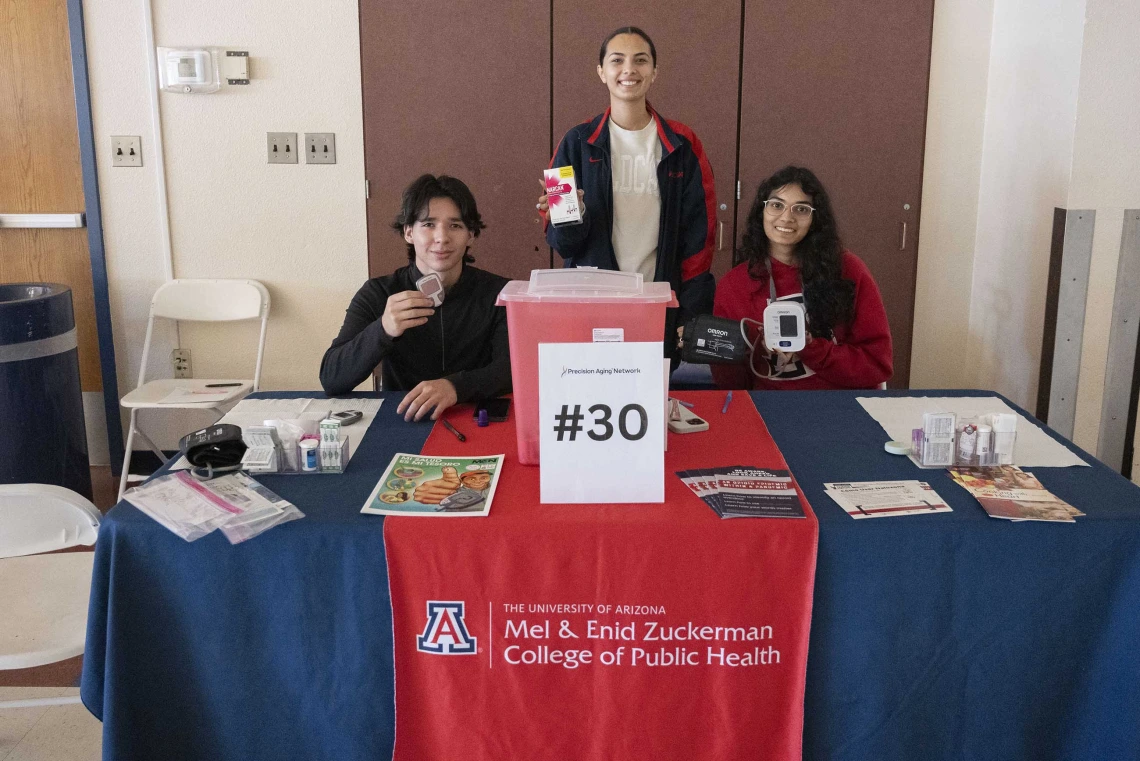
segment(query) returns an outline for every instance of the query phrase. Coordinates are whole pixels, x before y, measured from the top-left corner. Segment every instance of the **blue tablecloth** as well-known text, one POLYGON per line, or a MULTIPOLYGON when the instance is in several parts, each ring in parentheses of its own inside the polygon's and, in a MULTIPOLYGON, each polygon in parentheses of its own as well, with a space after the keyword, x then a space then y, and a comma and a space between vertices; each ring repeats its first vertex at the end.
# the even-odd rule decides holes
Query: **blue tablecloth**
MULTIPOLYGON (((394 734, 392 627, 381 517, 358 512, 395 452, 420 452, 432 423, 407 424, 395 414, 399 395, 386 401, 343 475, 260 475, 257 480, 296 505, 307 516, 234 547, 217 531, 189 545, 127 503, 119 503, 104 519, 97 542, 81 693, 84 704, 104 723, 103 758, 169 761, 197 759, 342 761, 391 758, 394 734)), ((316 393, 257 395, 262 396, 323 397, 316 393)))
POLYGON ((857 395, 993 395, 987 392, 899 392, 758 392, 752 398, 819 518, 820 533, 805 704, 804 759, 894 759, 1095 760, 1140 759, 1140 488, 1058 437, 1093 467, 1029 468, 1050 491, 1088 514, 1072 525, 990 519, 975 500, 942 470, 919 470, 904 457, 890 455, 881 448, 889 437, 856 402, 857 395), (853 520, 823 492, 825 482, 925 479, 954 511, 932 515, 853 520))
MULTIPOLYGON (((1034 759, 1140 759, 1140 489, 1088 457, 1092 468, 1032 469, 1047 488, 1089 514, 1072 525, 995 521, 942 471, 921 471, 882 450, 886 435, 848 392, 754 393, 754 400, 820 520, 820 541, 806 691, 805 759, 1034 759), (824 481, 926 479, 954 508, 947 514, 852 520, 822 492, 824 481)), ((395 399, 385 403, 344 476, 261 476, 267 486, 296 504, 308 516, 233 547, 218 532, 189 545, 123 502, 107 514, 97 546, 82 688, 83 703, 104 722, 104 759, 180 760, 389 759, 393 741, 392 631, 381 517, 358 512, 395 451, 419 452, 431 424, 406 424, 395 413, 395 399)))

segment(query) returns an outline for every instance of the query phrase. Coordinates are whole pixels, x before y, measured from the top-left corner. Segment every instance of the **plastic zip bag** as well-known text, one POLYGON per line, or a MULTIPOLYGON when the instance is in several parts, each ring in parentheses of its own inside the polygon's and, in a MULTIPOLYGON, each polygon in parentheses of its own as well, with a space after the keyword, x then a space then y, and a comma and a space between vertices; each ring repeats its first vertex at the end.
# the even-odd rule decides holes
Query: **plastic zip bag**
POLYGON ((297 508, 243 473, 234 473, 208 481, 197 481, 185 470, 156 478, 126 493, 124 497, 140 510, 177 535, 191 543, 220 527, 231 544, 243 542, 279 524, 305 517, 297 508))

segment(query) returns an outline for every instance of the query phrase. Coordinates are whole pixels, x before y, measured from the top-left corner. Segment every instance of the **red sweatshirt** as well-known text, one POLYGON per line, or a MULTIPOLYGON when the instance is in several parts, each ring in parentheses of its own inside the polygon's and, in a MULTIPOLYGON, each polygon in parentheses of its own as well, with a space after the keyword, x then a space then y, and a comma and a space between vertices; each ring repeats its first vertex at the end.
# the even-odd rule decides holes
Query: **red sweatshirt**
MULTIPOLYGON (((814 337, 799 354, 801 362, 792 367, 779 379, 758 378, 746 365, 711 365, 714 378, 721 388, 772 390, 777 389, 795 390, 873 388, 892 376, 892 346, 888 321, 878 288, 866 265, 850 251, 842 253, 842 278, 855 282, 854 319, 850 324, 834 326, 834 341, 814 337)), ((758 280, 751 279, 746 261, 733 269, 717 283, 714 305, 714 315, 737 320, 747 317, 762 322, 763 312, 769 301, 769 287, 766 273, 758 280)), ((778 300, 802 301, 802 288, 798 267, 786 265, 773 258, 771 262, 778 300)), ((764 373, 763 363, 757 351, 757 369, 764 373)))

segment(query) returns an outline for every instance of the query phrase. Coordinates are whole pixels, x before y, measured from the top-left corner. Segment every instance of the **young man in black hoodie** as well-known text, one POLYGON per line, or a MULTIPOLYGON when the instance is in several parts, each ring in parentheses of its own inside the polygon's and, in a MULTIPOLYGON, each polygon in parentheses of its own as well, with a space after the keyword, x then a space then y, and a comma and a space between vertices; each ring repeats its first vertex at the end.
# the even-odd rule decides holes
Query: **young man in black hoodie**
POLYGON ((383 389, 407 391, 397 410, 408 419, 437 418, 453 404, 498 396, 511 390, 511 374, 505 309, 494 304, 507 279, 471 266, 470 246, 484 227, 473 196, 463 181, 444 175, 424 174, 405 189, 401 209, 392 226, 407 242, 409 264, 392 274, 368 280, 350 302, 341 331, 321 360, 320 379, 326 394, 345 394, 361 383, 382 363, 383 389), (415 287, 418 279, 433 272, 439 276, 444 288, 444 303, 438 308, 415 287))

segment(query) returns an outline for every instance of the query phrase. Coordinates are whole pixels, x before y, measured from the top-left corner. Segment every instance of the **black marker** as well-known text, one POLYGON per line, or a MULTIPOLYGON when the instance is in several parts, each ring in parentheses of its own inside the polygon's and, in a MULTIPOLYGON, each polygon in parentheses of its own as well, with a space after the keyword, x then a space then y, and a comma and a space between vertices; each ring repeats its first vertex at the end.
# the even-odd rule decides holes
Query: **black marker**
POLYGON ((237 387, 243 384, 239 382, 227 382, 225 383, 210 383, 205 385, 206 388, 216 388, 233 387, 237 387))

